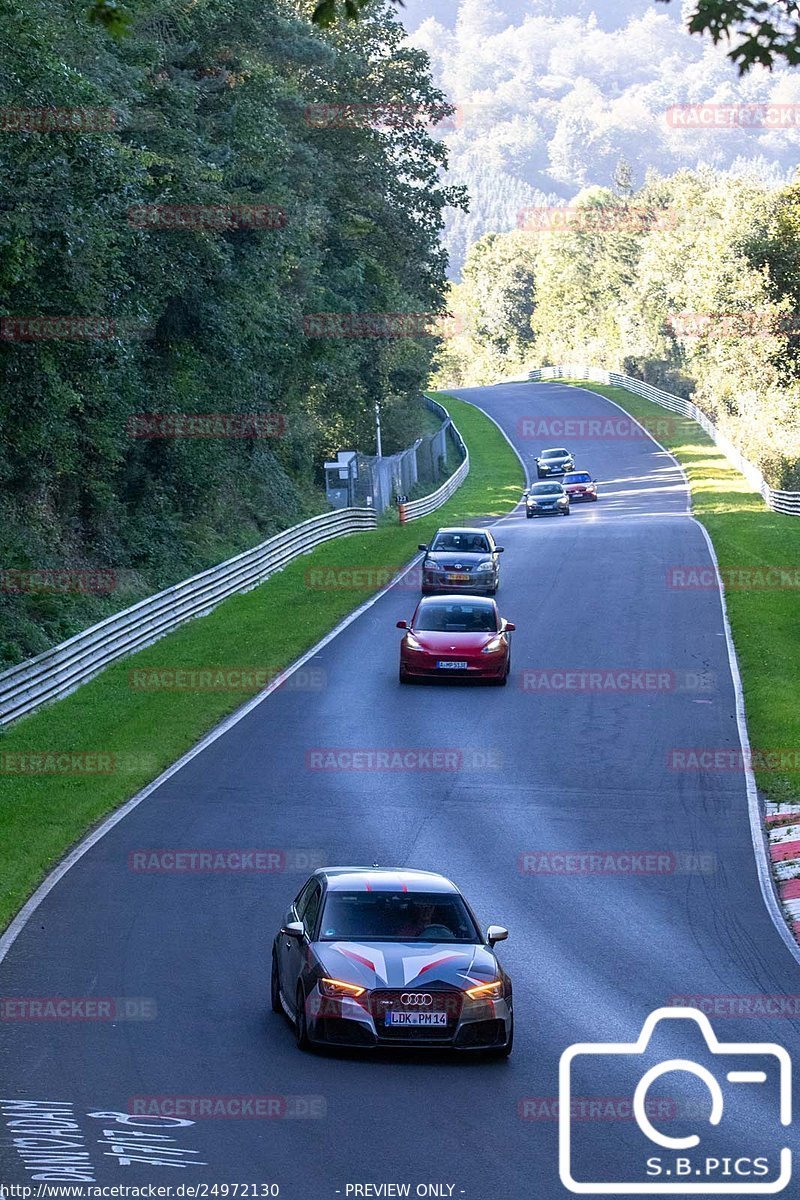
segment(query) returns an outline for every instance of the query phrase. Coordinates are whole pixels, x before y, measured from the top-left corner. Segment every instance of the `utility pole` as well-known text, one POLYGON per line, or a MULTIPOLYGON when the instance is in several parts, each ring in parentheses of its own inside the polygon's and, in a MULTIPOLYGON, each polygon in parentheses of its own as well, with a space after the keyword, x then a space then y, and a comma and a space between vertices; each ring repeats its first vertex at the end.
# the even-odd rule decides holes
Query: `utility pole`
POLYGON ((378 458, 382 458, 381 420, 380 411, 380 403, 376 399, 375 404, 376 444, 376 454, 378 458))

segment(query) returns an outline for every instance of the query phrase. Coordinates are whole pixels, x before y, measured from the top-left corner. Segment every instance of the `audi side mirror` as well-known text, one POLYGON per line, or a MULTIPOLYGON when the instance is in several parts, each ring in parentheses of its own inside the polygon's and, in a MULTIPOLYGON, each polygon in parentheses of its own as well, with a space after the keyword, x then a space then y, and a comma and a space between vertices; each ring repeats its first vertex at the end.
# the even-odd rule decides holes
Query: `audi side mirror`
POLYGON ((408 627, 407 621, 403 620, 398 620, 396 623, 396 627, 399 629, 407 629, 408 627))
POLYGON ((490 925, 487 929, 487 941, 490 947, 493 947, 496 943, 507 939, 509 935, 507 928, 497 925, 490 925))
POLYGON ((289 937, 298 938, 302 938, 305 933, 304 924, 300 921, 293 921, 288 923, 281 929, 281 933, 289 937))

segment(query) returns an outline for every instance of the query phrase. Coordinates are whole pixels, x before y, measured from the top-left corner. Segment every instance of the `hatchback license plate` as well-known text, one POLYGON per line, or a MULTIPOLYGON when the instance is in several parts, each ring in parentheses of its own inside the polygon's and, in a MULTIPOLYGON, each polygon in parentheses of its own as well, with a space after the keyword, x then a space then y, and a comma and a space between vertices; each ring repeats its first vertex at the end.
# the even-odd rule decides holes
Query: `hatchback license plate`
POLYGON ((467 661, 438 661, 436 665, 440 669, 465 669, 469 666, 467 661))
POLYGON ((469 574, 457 573, 448 573, 446 577, 448 582, 469 582, 470 578, 469 574))
POLYGON ((386 1025, 426 1026, 447 1026, 447 1015, 442 1013, 402 1012, 390 1011, 386 1013, 386 1025))

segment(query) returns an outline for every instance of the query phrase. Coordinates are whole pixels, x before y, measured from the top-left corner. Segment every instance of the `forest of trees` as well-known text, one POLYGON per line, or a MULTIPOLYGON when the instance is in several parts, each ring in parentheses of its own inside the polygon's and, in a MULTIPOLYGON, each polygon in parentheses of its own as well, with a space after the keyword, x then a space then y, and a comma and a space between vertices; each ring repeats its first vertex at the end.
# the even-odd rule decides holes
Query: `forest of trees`
POLYGON ((428 130, 446 108, 429 78, 426 54, 407 45, 392 4, 375 3, 362 19, 321 28, 310 22, 311 0, 151 0, 137 5, 124 37, 89 19, 78 0, 2 0, 0 30, 0 502, 0 620, 0 667, 43 649, 108 610, 174 582, 324 507, 320 465, 341 447, 373 448, 373 402, 383 405, 384 453, 407 443, 416 432, 416 398, 438 344, 434 336, 316 336, 305 317, 320 313, 431 313, 443 310, 446 262, 440 243, 443 208, 461 196, 439 182, 446 151, 428 130), (271 414, 270 437, 135 437, 136 417, 151 414, 271 414), (7 584, 9 569, 112 568, 125 585, 111 597, 38 593, 7 584), (323 105, 402 105, 403 120, 340 119, 323 105), (169 206, 224 212, 175 226, 169 206), (71 324, 25 324, 36 317, 70 318, 71 324))
POLYGON ((708 167, 742 177, 752 173, 777 187, 789 181, 796 164, 800 121, 800 72, 779 60, 771 72, 757 67, 741 79, 728 54, 729 46, 691 35, 681 24, 691 5, 643 0, 407 0, 413 43, 430 54, 434 80, 458 106, 458 119, 440 131, 450 150, 450 178, 466 185, 471 198, 470 213, 454 210, 447 215, 445 242, 451 257, 451 274, 457 278, 470 244, 487 232, 513 230, 520 207, 570 200, 587 185, 611 186, 620 154, 630 162, 635 186, 642 186, 649 168, 668 176, 683 168, 708 167), (685 126, 671 115, 677 107, 706 105, 707 115, 731 113, 731 123, 685 126))
POLYGON ((638 192, 627 186, 623 163, 617 189, 589 188, 556 218, 550 210, 529 211, 526 230, 488 235, 471 248, 461 284, 453 287, 452 306, 463 318, 463 331, 447 346, 440 369, 440 383, 489 383, 529 367, 562 362, 579 362, 619 370, 695 400, 762 469, 772 486, 800 491, 800 183, 774 190, 754 180, 732 178, 709 170, 651 177, 638 192))

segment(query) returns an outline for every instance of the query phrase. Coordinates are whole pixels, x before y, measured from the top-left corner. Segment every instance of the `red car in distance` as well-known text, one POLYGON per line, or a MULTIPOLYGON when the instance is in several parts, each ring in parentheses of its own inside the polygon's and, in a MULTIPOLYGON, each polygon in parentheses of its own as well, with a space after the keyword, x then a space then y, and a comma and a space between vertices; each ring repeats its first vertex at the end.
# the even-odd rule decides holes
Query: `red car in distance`
POLYGON ((493 599, 450 595, 425 597, 421 599, 410 622, 398 621, 397 627, 406 631, 400 646, 399 682, 405 684, 424 679, 454 678, 484 680, 498 686, 506 685, 510 670, 510 635, 516 626, 500 617, 496 603, 493 599))
POLYGON ((598 497, 596 483, 588 471, 570 471, 563 477, 562 483, 571 501, 582 500, 597 501, 598 497))

